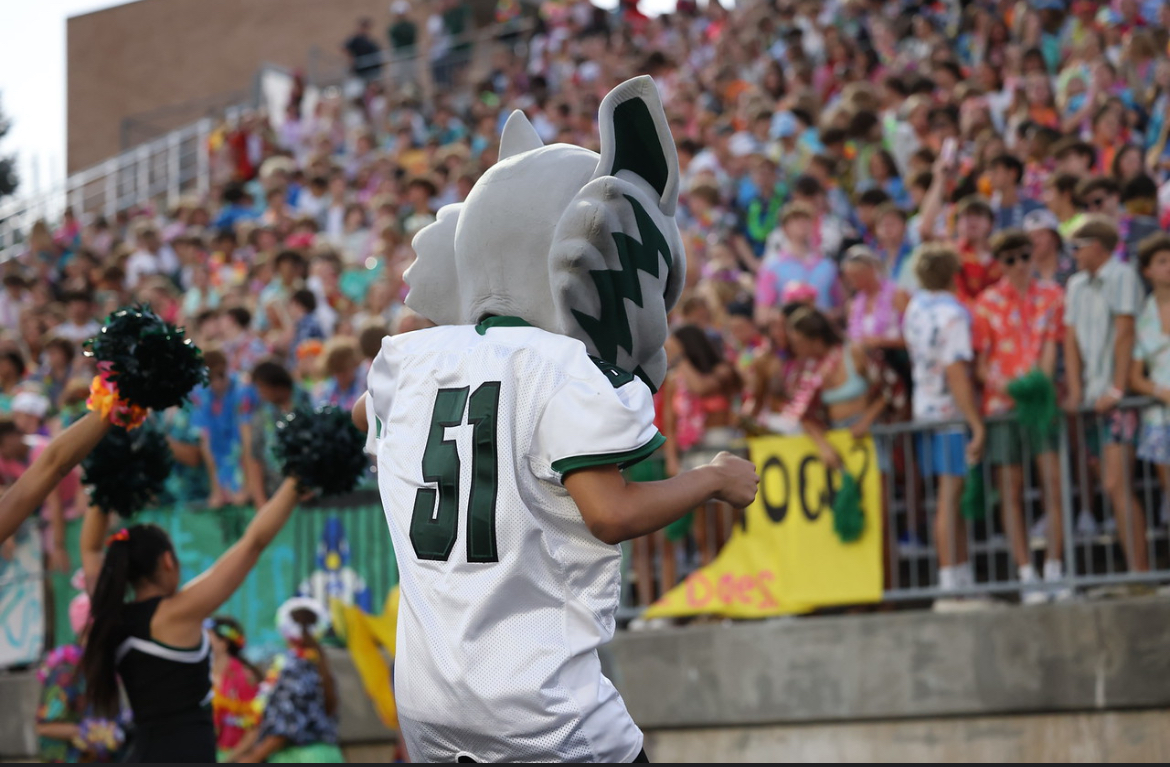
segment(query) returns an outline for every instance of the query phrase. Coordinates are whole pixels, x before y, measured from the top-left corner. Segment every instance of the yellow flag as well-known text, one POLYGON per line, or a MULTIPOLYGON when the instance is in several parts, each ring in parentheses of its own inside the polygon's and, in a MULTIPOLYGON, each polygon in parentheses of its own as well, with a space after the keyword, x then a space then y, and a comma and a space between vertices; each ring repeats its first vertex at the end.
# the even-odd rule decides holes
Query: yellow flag
POLYGON ((343 603, 339 600, 330 600, 334 615, 340 615, 348 649, 365 688, 382 722, 391 729, 398 729, 396 702, 393 694, 391 666, 379 648, 384 646, 392 659, 394 656, 398 598, 398 587, 391 590, 381 616, 370 616, 357 607, 343 603))
POLYGON ((880 601, 882 594, 882 496, 880 476, 872 439, 856 441, 847 432, 831 432, 829 438, 860 485, 864 526, 860 539, 842 544, 833 528, 832 497, 842 477, 826 469, 812 440, 807 437, 766 437, 749 440, 751 457, 762 480, 756 502, 745 511, 743 528, 737 527, 715 561, 692 574, 645 611, 645 618, 680 617, 709 614, 733 618, 756 618, 805 612, 818 607, 880 601))

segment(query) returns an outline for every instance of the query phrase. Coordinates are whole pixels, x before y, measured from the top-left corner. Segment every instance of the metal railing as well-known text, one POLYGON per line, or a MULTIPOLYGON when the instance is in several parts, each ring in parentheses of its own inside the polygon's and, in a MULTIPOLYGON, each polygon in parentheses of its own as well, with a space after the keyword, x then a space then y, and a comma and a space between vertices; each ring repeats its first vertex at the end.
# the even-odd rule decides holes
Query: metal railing
MULTIPOLYGON (((988 442, 981 465, 983 508, 953 509, 954 532, 949 540, 939 539, 939 485, 930 454, 919 443, 934 434, 966 429, 964 422, 922 424, 914 422, 873 427, 874 445, 884 470, 882 478, 884 601, 927 603, 940 598, 969 598, 984 596, 1039 601, 1099 590, 1147 590, 1170 580, 1170 469, 1138 458, 1133 450, 1142 433, 1144 412, 1165 405, 1137 397, 1123 400, 1111 414, 1100 415, 1087 409, 1062 417, 1050 443, 1037 451, 1011 415, 988 419, 988 442), (940 554, 945 546, 970 566, 957 583, 940 584, 940 554), (1030 564, 1037 580, 1025 583, 1020 577, 1020 564, 1030 564), (1059 577, 1044 578, 1047 562, 1059 562, 1059 577), (1003 466, 1016 466, 1017 486, 1003 466), (965 542, 968 556, 959 554, 965 542)), ((662 532, 632 542, 627 546, 626 581, 621 617, 630 618, 714 557, 740 517, 723 504, 713 503, 702 509, 690 534, 670 542, 662 532)))
POLYGON ((208 140, 214 125, 212 119, 204 119, 117 155, 104 162, 69 176, 64 183, 38 195, 12 198, 0 204, 0 263, 9 259, 23 251, 29 231, 38 220, 55 221, 69 208, 77 215, 92 214, 112 219, 118 212, 153 202, 174 205, 182 194, 193 192, 204 194, 208 191, 210 172, 208 140))

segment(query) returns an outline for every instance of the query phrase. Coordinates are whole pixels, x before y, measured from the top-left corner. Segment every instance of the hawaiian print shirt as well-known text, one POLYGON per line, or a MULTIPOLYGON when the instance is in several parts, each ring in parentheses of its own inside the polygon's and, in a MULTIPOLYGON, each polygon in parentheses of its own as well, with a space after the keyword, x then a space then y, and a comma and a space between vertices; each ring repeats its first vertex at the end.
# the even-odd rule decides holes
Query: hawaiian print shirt
POLYGON ((260 741, 272 735, 285 738, 292 747, 320 743, 337 744, 337 719, 326 713, 323 683, 318 665, 312 657, 313 652, 297 649, 279 657, 277 677, 266 697, 260 733, 260 741))
POLYGON ((1044 345, 1049 342, 1058 343, 1063 339, 1063 292, 1059 286, 1049 281, 1031 281, 1023 295, 1008 280, 1002 279, 982 293, 973 306, 973 344, 976 352, 987 357, 983 404, 984 414, 993 415, 1010 411, 1015 404, 1007 392, 1007 384, 1038 366, 1044 345))
POLYGON ((961 415, 947 384, 946 368, 956 362, 973 360, 970 329, 971 323, 969 312, 954 294, 947 292, 922 290, 915 294, 908 305, 903 322, 903 331, 912 365, 914 419, 925 421, 946 421, 959 419, 961 415))

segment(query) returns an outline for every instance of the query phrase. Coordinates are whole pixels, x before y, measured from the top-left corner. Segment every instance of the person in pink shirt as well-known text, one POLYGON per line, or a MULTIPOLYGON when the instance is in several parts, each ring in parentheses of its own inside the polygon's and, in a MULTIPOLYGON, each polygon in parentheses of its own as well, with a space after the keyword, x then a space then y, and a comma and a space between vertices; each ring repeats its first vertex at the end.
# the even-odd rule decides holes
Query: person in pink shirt
MULTIPOLYGON (((65 519, 79 518, 84 510, 83 496, 80 491, 80 472, 75 466, 48 494, 41 508, 41 512, 44 535, 42 544, 48 565, 59 572, 68 572, 72 566, 65 546, 65 519)), ((35 461, 45 452, 51 442, 48 438, 37 434, 24 434, 12 419, 0 419, 0 486, 8 487, 14 484, 28 468, 35 461)))

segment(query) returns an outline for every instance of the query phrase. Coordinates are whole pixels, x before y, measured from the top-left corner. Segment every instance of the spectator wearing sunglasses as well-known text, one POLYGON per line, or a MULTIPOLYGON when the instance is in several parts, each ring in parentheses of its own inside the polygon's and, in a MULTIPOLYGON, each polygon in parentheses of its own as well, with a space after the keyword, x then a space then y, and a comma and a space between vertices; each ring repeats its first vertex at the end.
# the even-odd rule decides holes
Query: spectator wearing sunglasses
MULTIPOLYGON (((977 369, 984 383, 982 409, 985 417, 1003 415, 1013 411, 1015 404, 1008 392, 1008 383, 1038 368, 1051 379, 1056 369, 1058 344, 1063 340, 1063 290, 1054 282, 1033 277, 1033 243, 1024 230, 1012 227, 996 235, 991 242, 992 253, 1005 275, 976 299, 973 311, 973 344, 977 359, 977 369)), ((1021 585, 1023 604, 1046 602, 1049 593, 1039 588, 1039 577, 1032 563, 1023 513, 1024 463, 1035 461, 1042 490, 1047 519, 1048 549, 1043 571, 1044 581, 1057 582, 1063 579, 1060 477, 1057 424, 1040 438, 1033 438, 1014 421, 992 423, 988 428, 987 459, 995 469, 994 480, 1002 498, 1001 513, 1021 585)))
POLYGON ((1131 486, 1138 420, 1136 411, 1116 408, 1127 388, 1135 340, 1135 319, 1143 299, 1144 289, 1136 271, 1113 256, 1120 239, 1116 226, 1105 216, 1091 214, 1074 233, 1070 247, 1080 270, 1069 281, 1066 295, 1064 320, 1068 394, 1067 407, 1074 412, 1089 407, 1096 415, 1082 423, 1087 450, 1100 457, 1100 476, 1115 517, 1130 571, 1148 571, 1145 516, 1131 486))

